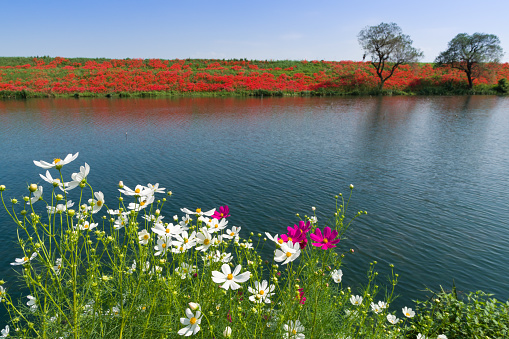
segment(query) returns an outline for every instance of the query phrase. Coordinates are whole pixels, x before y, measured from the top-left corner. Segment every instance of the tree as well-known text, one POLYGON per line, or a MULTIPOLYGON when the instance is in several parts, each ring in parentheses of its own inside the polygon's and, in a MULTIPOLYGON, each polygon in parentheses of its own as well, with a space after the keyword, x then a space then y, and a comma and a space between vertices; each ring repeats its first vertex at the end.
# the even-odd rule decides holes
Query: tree
POLYGON ((412 46, 412 41, 408 35, 404 35, 400 27, 394 23, 382 23, 377 26, 366 26, 358 35, 358 39, 359 43, 366 54, 371 56, 371 64, 375 69, 377 74, 380 79, 379 89, 381 90, 386 80, 390 78, 399 65, 411 62, 415 62, 423 57, 423 53, 412 46))
POLYGON ((465 33, 459 34, 448 43, 448 49, 440 54, 435 60, 435 66, 439 67, 447 65, 451 67, 465 72, 468 80, 469 89, 473 87, 473 79, 478 78, 483 73, 483 67, 485 63, 498 63, 503 54, 503 50, 500 46, 500 39, 495 35, 491 34, 475 33, 471 36, 465 33))

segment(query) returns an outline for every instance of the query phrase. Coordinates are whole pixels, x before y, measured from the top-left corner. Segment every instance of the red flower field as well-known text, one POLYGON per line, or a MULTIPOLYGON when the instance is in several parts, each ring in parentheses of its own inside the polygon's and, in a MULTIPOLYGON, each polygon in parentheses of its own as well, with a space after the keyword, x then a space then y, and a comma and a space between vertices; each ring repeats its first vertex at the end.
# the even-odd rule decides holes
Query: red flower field
MULTIPOLYGON (((100 96, 104 95, 145 93, 158 94, 180 94, 200 92, 207 93, 238 93, 247 95, 255 93, 302 94, 307 92, 317 94, 331 94, 366 93, 377 88, 378 80, 373 67, 367 62, 339 61, 295 61, 217 60, 188 59, 184 60, 136 59, 73 59, 45 57, 41 58, 0 58, 0 96, 9 97, 12 93, 21 92, 37 93, 44 96, 77 95, 84 94, 100 96)), ((385 84, 384 89, 391 91, 397 90, 412 93, 419 93, 425 88, 465 88, 467 84, 465 73, 449 68, 435 68, 427 62, 400 66, 385 84)), ((509 64, 488 64, 482 77, 475 79, 474 88, 494 86, 500 78, 509 78, 509 64)))

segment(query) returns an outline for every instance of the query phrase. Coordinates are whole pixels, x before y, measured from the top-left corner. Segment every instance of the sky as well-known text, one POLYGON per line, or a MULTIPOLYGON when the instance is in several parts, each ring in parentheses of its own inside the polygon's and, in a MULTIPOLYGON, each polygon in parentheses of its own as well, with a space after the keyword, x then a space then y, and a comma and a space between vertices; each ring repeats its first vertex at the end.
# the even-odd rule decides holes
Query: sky
POLYGON ((295 60, 361 61, 363 53, 357 40, 358 33, 367 26, 375 26, 383 22, 395 22, 413 41, 413 46, 424 52, 423 62, 432 62, 440 52, 447 49, 447 43, 459 33, 485 33, 498 35, 505 53, 502 62, 509 62, 509 0, 476 1, 470 0, 430 0, 426 1, 370 0, 354 1, 296 0, 218 1, 206 0, 168 1, 156 0, 90 0, 84 1, 26 0, 22 1, 0 0, 1 17, 0 24, 0 56, 48 56, 101 58, 222 59, 295 60))

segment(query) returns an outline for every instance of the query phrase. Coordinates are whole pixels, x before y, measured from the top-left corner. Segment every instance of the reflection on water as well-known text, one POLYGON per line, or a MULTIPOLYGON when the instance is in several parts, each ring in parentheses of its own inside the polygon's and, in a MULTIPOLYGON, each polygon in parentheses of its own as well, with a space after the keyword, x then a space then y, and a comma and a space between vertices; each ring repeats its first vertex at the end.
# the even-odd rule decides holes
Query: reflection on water
MULTIPOLYGON (((295 213, 311 214, 311 206, 317 206, 318 220, 327 221, 334 204, 333 196, 339 192, 347 193, 350 182, 356 187, 350 207, 352 215, 358 209, 368 210, 368 215, 358 219, 348 236, 339 243, 345 251, 353 247, 356 253, 345 258, 344 283, 350 287, 362 282, 370 261, 378 260, 382 278, 387 272, 388 263, 394 263, 400 276, 400 303, 409 305, 411 299, 424 296, 424 286, 450 288, 453 278, 460 291, 482 289, 502 299, 509 298, 506 286, 509 263, 509 204, 509 118, 507 97, 457 97, 291 98, 69 99, 51 99, 19 101, 0 101, 0 125, 2 164, 0 168, 0 183, 12 188, 6 195, 19 197, 27 182, 38 181, 40 169, 33 166, 32 160, 48 160, 78 151, 81 155, 69 170, 67 176, 86 161, 92 168, 89 180, 95 188, 105 191, 107 202, 113 203, 118 181, 123 180, 128 186, 158 182, 175 193, 165 215, 172 216, 180 207, 209 208, 229 204, 232 214, 230 224, 243 226, 243 231, 263 232, 267 230, 280 233, 296 221, 295 213)), ((0 250, 0 278, 12 282, 14 275, 9 265, 16 256, 14 225, 0 212, 0 230, 5 239, 0 250)))

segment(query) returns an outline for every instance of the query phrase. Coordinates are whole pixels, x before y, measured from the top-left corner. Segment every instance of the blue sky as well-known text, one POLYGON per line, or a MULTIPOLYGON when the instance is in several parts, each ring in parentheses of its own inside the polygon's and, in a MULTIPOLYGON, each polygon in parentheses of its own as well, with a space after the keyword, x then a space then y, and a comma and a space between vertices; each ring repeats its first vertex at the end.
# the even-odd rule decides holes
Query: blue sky
POLYGON ((447 48, 447 43, 458 33, 488 33, 497 35, 506 54, 502 61, 509 62, 509 0, 497 0, 488 2, 467 0, 417 1, 372 1, 278 0, 236 1, 164 1, 154 0, 54 1, 27 0, 23 1, 2 1, 0 56, 40 56, 130 58, 213 58, 224 59, 239 58, 277 60, 361 60, 363 53, 357 41, 357 35, 362 28, 385 22, 395 22, 414 42, 414 46, 424 51, 424 61, 432 62, 439 53, 447 48))

